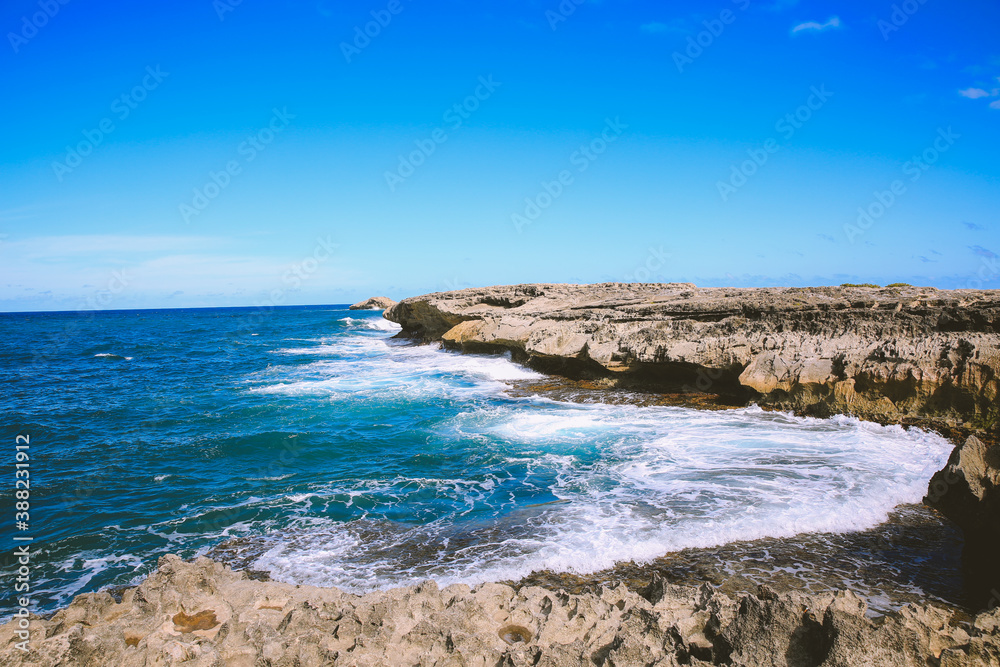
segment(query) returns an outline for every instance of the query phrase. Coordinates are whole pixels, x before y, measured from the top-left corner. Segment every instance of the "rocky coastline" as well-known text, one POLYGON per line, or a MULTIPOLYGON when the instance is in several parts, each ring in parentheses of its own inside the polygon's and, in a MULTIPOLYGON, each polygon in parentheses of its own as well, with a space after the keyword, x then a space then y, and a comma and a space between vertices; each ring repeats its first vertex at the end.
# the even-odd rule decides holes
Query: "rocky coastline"
POLYGON ((116 597, 109 592, 83 594, 49 618, 14 619, 0 628, 0 663, 14 665, 537 665, 676 666, 723 665, 795 667, 1000 665, 1000 582, 996 554, 1000 552, 1000 464, 998 398, 1000 378, 1000 291, 945 291, 911 286, 731 289, 701 289, 689 284, 606 284, 598 285, 524 285, 462 290, 409 298, 388 307, 383 316, 402 325, 401 336, 466 352, 510 353, 516 361, 583 386, 644 392, 679 404, 732 406, 751 403, 813 417, 844 413, 884 423, 912 424, 939 430, 957 444, 948 466, 931 479, 925 501, 955 521, 965 536, 963 567, 978 612, 971 614, 926 600, 873 617, 862 598, 849 591, 809 594, 670 583, 656 574, 639 586, 616 583, 568 593, 554 577, 543 587, 532 583, 437 586, 433 581, 359 596, 335 589, 263 581, 204 557, 189 562, 168 555, 144 582, 116 597), (25 623, 32 638, 30 652, 17 649, 25 623))
POLYGON ((511 352, 516 360, 543 372, 599 381, 605 385, 719 394, 768 407, 821 417, 842 413, 885 423, 914 420, 996 434, 1000 420, 1000 291, 963 290, 951 291, 914 287, 698 288, 691 284, 605 284, 591 285, 524 285, 466 289, 405 299, 383 314, 403 327, 402 336, 443 343, 466 352, 511 352))
POLYGON ((700 288, 688 283, 656 284, 607 283, 594 285, 534 284, 467 289, 406 298, 383 314, 403 327, 400 335, 468 352, 510 353, 515 360, 538 370, 601 386, 634 388, 672 396, 680 404, 714 401, 728 405, 756 403, 762 407, 821 417, 842 413, 886 424, 909 424, 936 429, 956 443, 951 462, 931 482, 925 502, 937 508, 962 528, 965 538, 963 564, 972 602, 983 607, 1000 596, 1000 491, 1000 290, 942 290, 904 285, 883 288, 863 286, 792 288, 700 288))
POLYGON ((437 586, 434 581, 357 596, 335 589, 257 581, 204 557, 187 563, 176 556, 165 556, 154 574, 116 600, 108 591, 81 595, 49 619, 33 618, 26 624, 35 641, 27 654, 14 648, 18 638, 15 621, 0 628, 0 663, 14 665, 250 667, 279 667, 332 665, 409 667, 414 665, 552 667, 592 665, 664 667, 726 665, 753 667, 964 666, 1000 664, 1000 608, 970 618, 930 605, 910 605, 874 620, 865 616, 865 602, 851 592, 811 596, 777 592, 763 587, 755 593, 731 597, 708 586, 679 587, 655 578, 640 594, 621 586, 579 595, 532 586, 517 589, 501 584, 437 586))

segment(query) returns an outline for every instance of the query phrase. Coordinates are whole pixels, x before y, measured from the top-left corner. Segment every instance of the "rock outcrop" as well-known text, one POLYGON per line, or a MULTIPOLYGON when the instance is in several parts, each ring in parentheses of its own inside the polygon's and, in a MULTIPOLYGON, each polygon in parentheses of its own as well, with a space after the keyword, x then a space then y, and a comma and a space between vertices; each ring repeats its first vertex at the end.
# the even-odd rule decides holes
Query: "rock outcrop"
POLYGON ((936 473, 930 482, 926 502, 940 509, 961 527, 965 536, 965 546, 963 550, 963 566, 967 581, 976 582, 969 592, 973 603, 979 606, 1000 603, 1000 445, 990 445, 971 435, 966 441, 955 449, 945 469, 936 473))
POLYGON ((125 591, 119 603, 107 592, 84 594, 49 619, 31 618, 29 652, 18 650, 17 620, 0 627, 0 664, 13 666, 156 666, 226 667, 347 665, 358 666, 621 666, 727 665, 752 667, 959 666, 979 665, 1000 667, 1000 609, 984 613, 967 623, 948 610, 928 605, 909 606, 876 620, 867 617, 864 601, 849 592, 814 596, 775 593, 768 589, 734 599, 706 587, 686 589, 654 580, 642 596, 622 587, 579 596, 532 586, 517 590, 502 584, 454 585, 441 589, 433 582, 358 596, 338 590, 256 581, 204 557, 187 563, 173 555, 160 559, 159 569, 136 588, 125 591))
MULTIPOLYGON (((619 386, 625 385, 672 392, 717 394, 734 403, 756 402, 764 406, 818 416, 843 413, 884 423, 905 422, 977 432, 995 443, 1000 429, 1000 291, 961 290, 951 291, 915 287, 719 288, 700 289, 690 284, 606 284, 592 285, 522 285, 460 290, 405 299, 383 314, 404 327, 400 335, 443 342, 446 346, 472 352, 510 351, 514 358, 539 370, 619 386)), ((969 598, 980 607, 1000 598, 1000 507, 997 500, 998 450, 973 437, 955 451, 950 467, 934 478, 927 499, 962 527, 966 540, 963 557, 969 598)))
POLYGON ((387 297, 372 297, 363 301, 362 301, 349 306, 349 310, 383 310, 393 306, 397 303, 387 297))
POLYGON ((538 284, 470 289, 406 298, 383 314, 403 327, 402 335, 443 342, 446 346, 476 352, 511 350, 517 360, 542 371, 598 380, 611 384, 735 395, 740 400, 816 416, 844 413, 882 422, 916 419, 973 429, 996 430, 1000 421, 1000 291, 833 287, 799 288, 698 288, 690 284, 607 284, 591 285, 538 284))

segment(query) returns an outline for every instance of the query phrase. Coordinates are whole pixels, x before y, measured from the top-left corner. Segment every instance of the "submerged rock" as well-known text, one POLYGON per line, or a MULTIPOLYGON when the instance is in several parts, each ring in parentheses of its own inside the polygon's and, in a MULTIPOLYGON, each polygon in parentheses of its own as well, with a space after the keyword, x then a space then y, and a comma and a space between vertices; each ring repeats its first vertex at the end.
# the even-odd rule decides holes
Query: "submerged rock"
POLYGON ((363 301, 362 301, 349 306, 349 310, 383 310, 393 306, 397 303, 387 297, 372 297, 363 301))
POLYGON ((84 594, 49 619, 31 618, 29 652, 15 648, 17 621, 0 626, 0 665, 228 666, 399 665, 535 665, 554 667, 569 665, 743 665, 749 667, 917 666, 1000 665, 1000 611, 995 610, 963 625, 953 612, 929 605, 909 606, 879 619, 867 619, 865 602, 850 592, 827 595, 777 594, 764 586, 757 594, 731 598, 705 585, 698 588, 674 586, 655 579, 642 596, 621 586, 594 594, 574 595, 538 587, 513 588, 499 584, 437 586, 434 582, 356 596, 337 589, 254 581, 205 557, 188 563, 175 556, 164 556, 157 571, 117 602, 107 593, 84 594))

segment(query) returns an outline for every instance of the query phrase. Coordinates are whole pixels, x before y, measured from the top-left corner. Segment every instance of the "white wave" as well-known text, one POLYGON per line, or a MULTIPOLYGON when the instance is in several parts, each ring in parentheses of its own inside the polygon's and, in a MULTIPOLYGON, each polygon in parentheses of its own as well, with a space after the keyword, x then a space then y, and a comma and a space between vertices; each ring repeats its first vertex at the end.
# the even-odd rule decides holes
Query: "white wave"
POLYGON ((108 358, 128 360, 132 360, 134 358, 129 356, 124 356, 112 353, 99 353, 94 355, 95 358, 108 358))
POLYGON ((842 416, 829 419, 803 418, 753 407, 727 411, 699 411, 673 407, 565 403, 542 397, 509 399, 507 382, 544 377, 501 356, 467 355, 391 341, 385 331, 365 330, 367 318, 343 318, 353 329, 277 350, 275 354, 310 357, 307 362, 273 366, 249 379, 250 391, 263 394, 318 397, 345 408, 352 402, 466 400, 452 417, 434 422, 428 447, 469 448, 497 462, 489 479, 393 479, 287 490, 270 500, 304 521, 312 512, 314 521, 300 524, 301 532, 277 543, 254 565, 287 582, 339 586, 357 591, 436 578, 443 583, 515 579, 538 569, 590 573, 626 560, 646 561, 670 551, 808 532, 865 530, 879 524, 899 504, 921 501, 929 477, 946 463, 952 445, 935 434, 869 423, 842 416), (365 523, 337 523, 321 515, 344 512, 361 517, 365 523), (378 518, 399 516, 397 524, 378 518))
POLYGON ((400 325, 380 317, 376 318, 360 318, 346 317, 338 320, 348 325, 370 330, 387 331, 399 332, 402 328, 400 325))
MULTIPOLYGON (((438 429, 438 439, 455 446, 475 436, 483 438, 483 449, 505 460, 497 467, 515 478, 517 489, 538 488, 553 499, 528 506, 516 501, 504 480, 394 480, 360 485, 353 493, 365 496, 367 508, 377 503, 419 515, 426 492, 461 507, 492 509, 493 522, 463 524, 464 510, 420 525, 385 527, 325 522, 268 550, 255 565, 280 580, 302 584, 335 585, 359 592, 376 587, 411 584, 431 576, 444 584, 516 579, 538 569, 590 573, 626 560, 647 561, 671 551, 767 537, 789 537, 800 533, 860 531, 882 523, 897 504, 920 502, 931 474, 945 464, 952 445, 936 434, 868 423, 844 416, 827 420, 803 418, 751 408, 713 413, 675 408, 529 402, 475 409, 457 415, 438 429)), ((338 502, 350 505, 341 491, 331 489, 319 496, 342 494, 338 502)))
POLYGON ((336 400, 382 400, 388 397, 466 397, 502 393, 507 387, 506 382, 542 378, 540 374, 512 362, 509 356, 468 355, 442 350, 439 346, 389 345, 384 337, 357 335, 310 347, 276 349, 276 354, 321 357, 323 361, 304 366, 284 367, 269 377, 278 382, 254 386, 250 391, 261 393, 295 396, 324 396, 336 400))
POLYGON ((288 473, 286 474, 277 476, 255 477, 247 478, 247 481, 280 481, 291 477, 295 475, 295 473, 288 473))

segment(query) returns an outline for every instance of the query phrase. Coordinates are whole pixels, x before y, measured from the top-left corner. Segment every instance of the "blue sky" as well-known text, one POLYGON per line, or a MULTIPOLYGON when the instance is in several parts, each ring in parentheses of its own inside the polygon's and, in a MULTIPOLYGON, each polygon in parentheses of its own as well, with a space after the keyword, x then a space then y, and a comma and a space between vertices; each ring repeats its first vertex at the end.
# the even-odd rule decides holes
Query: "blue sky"
POLYGON ((0 9, 3 146, 0 150, 0 310, 344 303, 381 293, 396 298, 446 289, 517 282, 691 281, 704 286, 804 285, 899 281, 942 287, 1000 287, 1000 41, 1000 9, 995 2, 834 3, 785 0, 695 2, 458 0, 110 2, 13 0, 0 9))

